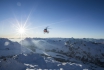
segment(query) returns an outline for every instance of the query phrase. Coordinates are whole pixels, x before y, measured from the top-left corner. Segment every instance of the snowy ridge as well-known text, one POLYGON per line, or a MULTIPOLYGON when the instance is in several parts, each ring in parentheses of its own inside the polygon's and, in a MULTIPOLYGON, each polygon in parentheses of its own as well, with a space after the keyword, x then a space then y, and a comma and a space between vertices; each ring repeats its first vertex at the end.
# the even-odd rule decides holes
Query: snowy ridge
POLYGON ((81 39, 67 38, 63 39, 65 38, 52 38, 54 39, 48 38, 44 38, 46 39, 40 38, 36 38, 30 39, 32 38, 25 38, 27 39, 23 40, 23 45, 29 48, 31 47, 32 48, 39 48, 45 51, 49 54, 50 52, 54 52, 65 55, 68 57, 70 57, 66 60, 69 61, 71 61, 68 59, 71 58, 75 58, 79 60, 85 62, 83 63, 88 62, 93 63, 98 65, 102 67, 104 67, 104 44, 102 43, 104 40, 99 40, 93 39, 91 40, 90 38, 90 42, 88 39, 81 39), (28 44, 25 44, 26 43, 28 44))
POLYGON ((7 56, 16 55, 22 53, 26 53, 30 52, 30 50, 21 46, 18 42, 13 42, 5 38, 0 38, 0 56, 7 56))
POLYGON ((90 70, 102 70, 104 69, 103 64, 104 58, 103 60, 104 55, 103 57, 104 51, 103 53, 104 48, 104 44, 100 43, 95 43, 95 42, 76 39, 71 39, 73 38, 68 39, 60 38, 27 38, 21 41, 22 43, 22 45, 21 45, 17 42, 13 42, 9 40, 4 38, 0 38, 0 70, 28 70, 32 69, 36 70, 40 69, 45 70, 43 69, 50 70, 48 69, 55 70, 81 70, 85 69, 90 70), (93 63, 94 58, 96 60, 98 58, 98 61, 96 62, 94 61, 93 63), (91 48, 94 46, 96 48, 91 48), (88 57, 88 61, 86 60, 88 57), (90 53, 90 55, 87 54, 90 53), (98 57, 96 57, 97 54, 98 57), (95 52, 97 51, 98 53, 95 52), (90 52, 89 50, 90 48, 90 52), (6 49, 7 48, 9 49, 6 49), (16 51, 17 50, 19 51, 16 51))

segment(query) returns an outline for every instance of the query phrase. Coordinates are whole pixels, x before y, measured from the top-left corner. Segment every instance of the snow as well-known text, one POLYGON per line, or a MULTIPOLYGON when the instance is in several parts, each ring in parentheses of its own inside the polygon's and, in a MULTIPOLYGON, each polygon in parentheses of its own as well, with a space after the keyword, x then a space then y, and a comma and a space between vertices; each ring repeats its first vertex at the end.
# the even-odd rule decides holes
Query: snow
POLYGON ((31 51, 31 50, 28 49, 23 47, 17 42, 13 42, 9 40, 4 38, 0 38, 0 56, 9 56, 18 54, 23 53, 27 53, 31 51))
POLYGON ((23 40, 20 42, 14 42, 10 40, 4 38, 0 38, 0 70, 32 70, 30 69, 37 70, 71 70, 104 70, 104 43, 103 45, 104 40, 90 39, 83 39, 65 38, 27 38, 23 40))

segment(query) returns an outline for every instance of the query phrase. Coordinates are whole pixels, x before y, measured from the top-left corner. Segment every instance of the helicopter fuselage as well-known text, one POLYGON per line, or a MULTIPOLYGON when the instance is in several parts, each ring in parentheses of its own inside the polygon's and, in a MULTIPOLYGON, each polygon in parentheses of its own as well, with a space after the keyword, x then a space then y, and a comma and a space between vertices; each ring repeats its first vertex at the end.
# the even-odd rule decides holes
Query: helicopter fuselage
POLYGON ((44 33, 48 33, 50 32, 46 29, 44 29, 44 33))

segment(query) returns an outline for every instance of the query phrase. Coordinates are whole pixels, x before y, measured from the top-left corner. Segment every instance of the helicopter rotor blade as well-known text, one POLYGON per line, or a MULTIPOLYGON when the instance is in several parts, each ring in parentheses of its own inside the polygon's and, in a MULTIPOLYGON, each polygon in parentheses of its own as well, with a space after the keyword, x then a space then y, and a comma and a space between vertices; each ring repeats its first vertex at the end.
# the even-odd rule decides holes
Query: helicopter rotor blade
POLYGON ((49 26, 48 26, 44 29, 48 29, 49 26))
POLYGON ((46 29, 53 29, 51 28, 47 27, 49 28, 46 29))

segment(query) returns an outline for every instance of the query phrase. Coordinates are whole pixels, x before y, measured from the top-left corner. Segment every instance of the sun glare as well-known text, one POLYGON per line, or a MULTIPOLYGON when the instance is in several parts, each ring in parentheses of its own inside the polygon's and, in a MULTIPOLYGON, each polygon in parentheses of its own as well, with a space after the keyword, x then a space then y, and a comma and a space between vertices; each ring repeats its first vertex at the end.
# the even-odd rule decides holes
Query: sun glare
POLYGON ((27 29, 25 24, 22 24, 18 23, 18 25, 15 25, 16 29, 15 27, 16 31, 16 34, 22 37, 25 37, 27 34, 27 30, 29 29, 27 29))
POLYGON ((23 34, 25 33, 25 28, 21 27, 19 28, 18 29, 18 33, 23 34))

